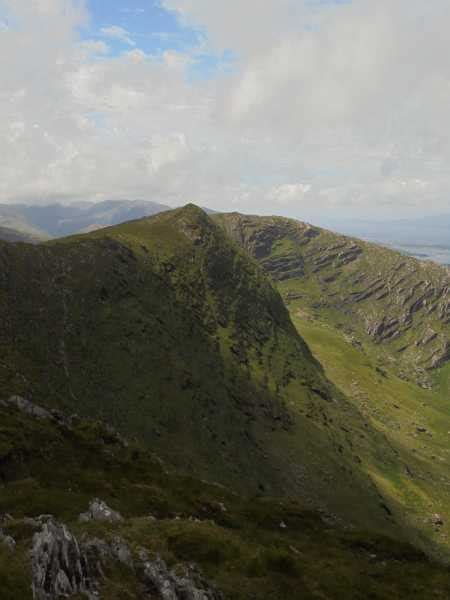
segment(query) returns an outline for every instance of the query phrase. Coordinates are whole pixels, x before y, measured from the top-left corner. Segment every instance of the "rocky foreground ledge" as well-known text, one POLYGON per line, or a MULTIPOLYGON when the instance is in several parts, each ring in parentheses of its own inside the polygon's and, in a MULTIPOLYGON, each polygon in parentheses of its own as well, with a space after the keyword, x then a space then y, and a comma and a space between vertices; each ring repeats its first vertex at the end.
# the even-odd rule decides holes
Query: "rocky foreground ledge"
MULTIPOLYGON (((109 542, 96 538, 82 537, 80 541, 73 535, 65 525, 49 517, 38 517, 37 522, 43 522, 40 531, 34 534, 31 553, 32 561, 32 583, 33 597, 37 600, 52 600, 77 594, 81 594, 92 600, 100 598, 100 583, 105 577, 104 570, 106 566, 121 565, 133 572, 142 583, 144 591, 142 598, 170 600, 222 600, 222 594, 211 587, 193 565, 178 565, 177 572, 169 569, 164 561, 158 556, 152 560, 145 548, 139 548, 135 557, 126 542, 118 536, 109 542)), ((117 521, 120 515, 111 509, 103 502, 95 499, 88 510, 92 520, 117 521)))

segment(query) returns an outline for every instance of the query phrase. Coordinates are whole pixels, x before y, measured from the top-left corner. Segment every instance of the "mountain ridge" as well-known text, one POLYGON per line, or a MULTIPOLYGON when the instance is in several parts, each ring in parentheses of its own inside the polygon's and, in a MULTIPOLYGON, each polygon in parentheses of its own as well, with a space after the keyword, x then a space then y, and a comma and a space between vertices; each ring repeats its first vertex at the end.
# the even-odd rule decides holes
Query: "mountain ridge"
POLYGON ((450 272, 444 267, 419 261, 378 245, 341 235, 294 220, 280 217, 258 217, 234 213, 214 217, 237 242, 256 258, 274 280, 282 283, 280 289, 287 302, 295 302, 297 293, 301 296, 303 310, 307 305, 314 312, 315 308, 329 313, 332 319, 341 321, 341 326, 348 328, 349 333, 370 338, 390 353, 392 359, 403 364, 406 372, 415 376, 425 384, 429 384, 428 371, 442 366, 450 360, 450 272))

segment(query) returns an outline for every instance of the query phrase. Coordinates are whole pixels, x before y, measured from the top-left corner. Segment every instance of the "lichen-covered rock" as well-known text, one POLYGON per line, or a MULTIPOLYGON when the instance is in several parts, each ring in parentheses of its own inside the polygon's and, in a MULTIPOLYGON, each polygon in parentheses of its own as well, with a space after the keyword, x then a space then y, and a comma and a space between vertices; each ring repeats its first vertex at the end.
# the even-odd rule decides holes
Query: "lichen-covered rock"
POLYGON ((208 584, 193 566, 181 566, 178 574, 173 570, 169 570, 165 562, 159 557, 155 560, 150 560, 145 550, 141 550, 139 554, 141 563, 137 564, 149 598, 157 597, 163 600, 223 600, 223 595, 208 584))
POLYGON ((116 522, 121 522, 123 519, 119 512, 115 511, 108 506, 105 502, 97 498, 95 498, 90 502, 88 511, 79 515, 80 522, 96 521, 113 523, 116 522))
POLYGON ((95 581, 90 572, 87 560, 76 539, 65 526, 53 520, 49 520, 42 526, 42 530, 34 535, 31 555, 32 565, 32 581, 33 599, 38 600, 52 600, 62 596, 67 597, 78 593, 83 594, 90 598, 94 598, 96 585, 95 581))
POLYGON ((83 539, 81 545, 89 563, 93 562, 103 564, 110 559, 117 561, 133 569, 133 559, 129 548, 125 541, 120 536, 115 536, 110 543, 97 538, 83 539))

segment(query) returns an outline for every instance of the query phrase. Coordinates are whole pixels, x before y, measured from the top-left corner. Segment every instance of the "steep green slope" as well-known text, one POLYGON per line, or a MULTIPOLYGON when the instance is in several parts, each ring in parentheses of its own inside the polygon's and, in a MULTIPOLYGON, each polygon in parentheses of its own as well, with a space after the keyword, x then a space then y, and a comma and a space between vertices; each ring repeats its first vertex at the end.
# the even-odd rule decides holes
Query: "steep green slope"
MULTIPOLYGON (((363 455, 363 464, 385 496, 395 503, 406 522, 436 544, 439 552, 448 558, 450 545, 448 526, 450 519, 449 441, 450 423, 449 397, 450 383, 450 364, 446 362, 440 367, 431 368, 430 356, 449 343, 447 271, 435 265, 424 264, 391 251, 283 218, 248 217, 234 214, 215 217, 237 242, 258 259, 275 280, 284 297, 295 325, 325 369, 326 376, 338 386, 371 426, 367 438, 375 429, 385 440, 378 447, 380 459, 375 463, 371 454, 363 455), (394 322, 400 313, 406 314, 391 336, 366 327, 371 317, 381 323, 394 322), (423 336, 432 329, 441 332, 433 338, 423 336), (394 462, 383 459, 392 452, 396 455, 394 462), (430 289, 429 295, 419 294, 421 289, 430 289), (394 272, 404 281, 395 283, 394 272), (367 284, 376 278, 377 285, 367 284)), ((341 418, 334 426, 347 427, 341 418)))
POLYGON ((294 311, 296 306, 314 315, 318 315, 356 337, 359 342, 380 345, 380 355, 393 366, 397 363, 399 373, 405 377, 412 377, 428 388, 431 381, 430 370, 437 369, 450 361, 450 275, 448 269, 431 263, 425 263, 385 248, 314 227, 294 220, 276 217, 257 217, 235 214, 214 217, 231 236, 263 265, 265 269, 279 285, 282 295, 294 311))
MULTIPOLYGON (((205 578, 224 594, 225 600, 280 600, 288 598, 346 600, 400 600, 411 598, 444 600, 450 595, 450 575, 448 569, 432 562, 414 548, 395 539, 363 531, 349 531, 325 521, 322 515, 308 511, 301 502, 259 497, 248 499, 221 487, 169 472, 161 461, 140 444, 128 444, 102 423, 77 419, 34 417, 11 404, 0 402, 0 515, 0 600, 31 600, 31 556, 32 538, 48 517, 37 517, 44 512, 65 525, 81 544, 128 544, 133 561, 144 547, 153 561, 159 554, 171 568, 193 562, 205 578), (78 522, 93 496, 98 496, 124 517, 120 522, 78 522), (13 550, 3 543, 4 536, 11 536, 17 544, 13 550)), ((107 600, 137 600, 166 597, 145 588, 140 571, 107 557, 99 582, 98 597, 107 600)))
POLYGON ((448 558, 450 546, 449 524, 450 520, 450 417, 448 388, 438 388, 432 392, 400 379, 391 370, 380 368, 376 354, 367 350, 363 352, 343 333, 317 319, 306 319, 302 316, 294 316, 294 322, 316 355, 325 365, 327 376, 340 387, 373 427, 385 437, 384 451, 388 446, 395 451, 399 468, 386 468, 382 463, 368 468, 382 493, 400 506, 406 522, 436 544, 438 553, 448 558))
POLYGON ((294 327, 280 297, 259 268, 231 242, 204 212, 193 206, 81 236, 37 246, 0 245, 0 391, 4 397, 19 393, 41 404, 106 419, 128 435, 137 436, 172 465, 243 491, 295 496, 335 517, 377 528, 394 528, 395 505, 389 508, 361 463, 367 459, 394 464, 395 454, 378 450, 383 441, 375 432, 367 436, 368 423, 327 379, 294 327), (333 425, 345 421, 345 429, 333 425))

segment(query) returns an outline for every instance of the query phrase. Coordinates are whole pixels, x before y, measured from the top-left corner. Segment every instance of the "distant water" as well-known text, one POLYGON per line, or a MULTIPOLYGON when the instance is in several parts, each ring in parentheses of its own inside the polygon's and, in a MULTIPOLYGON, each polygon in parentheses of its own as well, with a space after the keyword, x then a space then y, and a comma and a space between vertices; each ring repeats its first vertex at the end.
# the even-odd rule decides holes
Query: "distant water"
POLYGON ((436 246, 405 245, 395 244, 389 244, 394 248, 407 255, 412 256, 421 260, 429 260, 443 265, 450 266, 450 247, 436 246))

